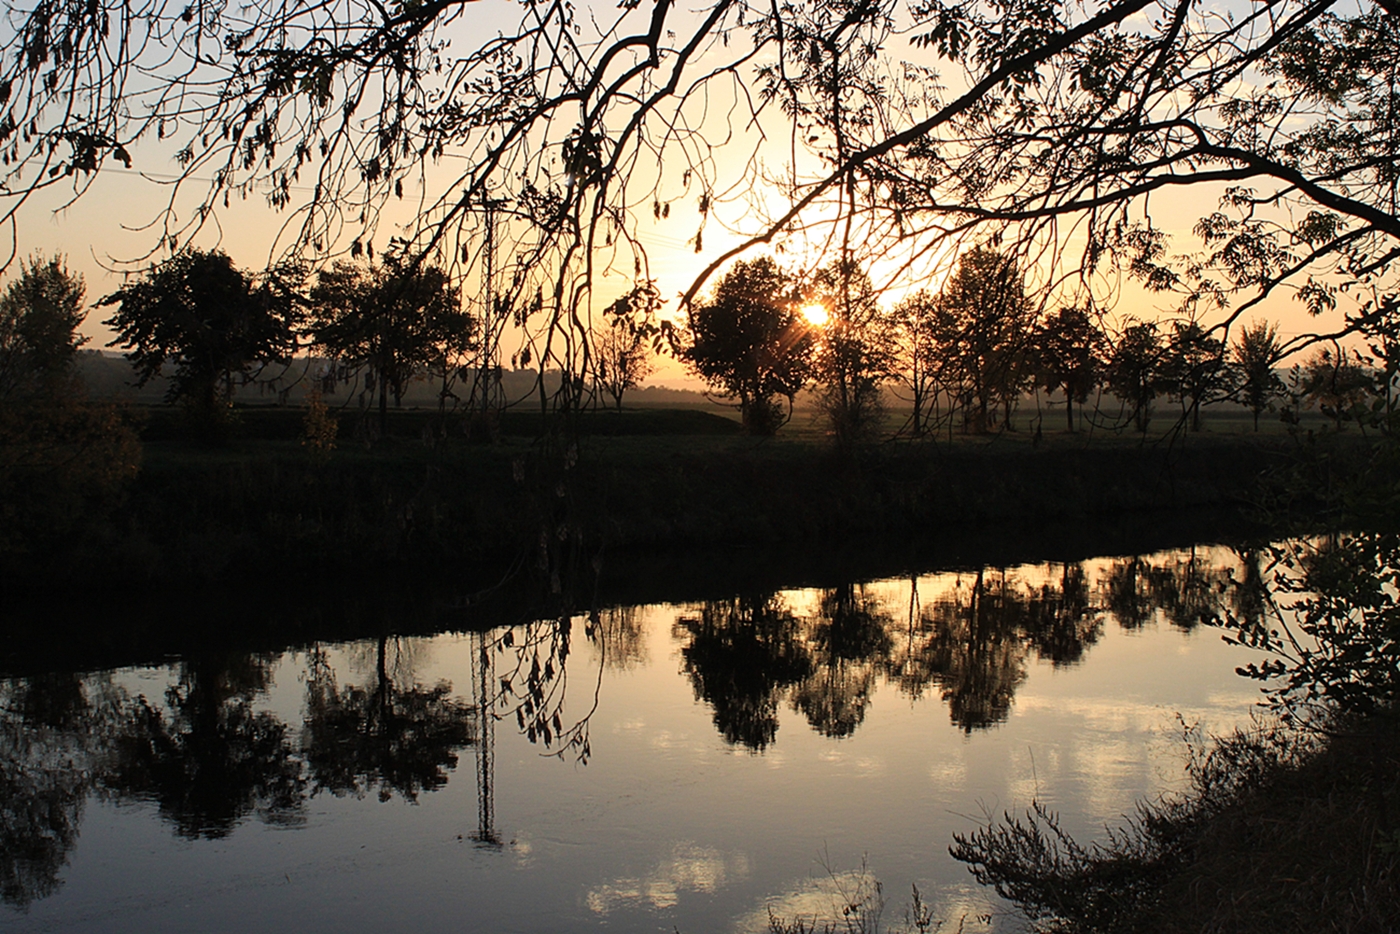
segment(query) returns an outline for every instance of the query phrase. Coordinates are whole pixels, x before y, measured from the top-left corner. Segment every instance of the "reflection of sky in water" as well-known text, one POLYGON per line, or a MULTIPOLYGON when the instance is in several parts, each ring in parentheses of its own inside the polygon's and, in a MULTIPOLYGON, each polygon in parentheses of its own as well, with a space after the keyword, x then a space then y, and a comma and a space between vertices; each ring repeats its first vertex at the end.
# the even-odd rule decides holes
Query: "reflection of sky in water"
POLYGON ((729 883, 742 881, 749 873, 747 858, 741 854, 727 857, 717 849, 710 847, 697 847, 688 843, 678 843, 673 848, 671 854, 643 878, 619 878, 590 890, 585 898, 589 909, 600 915, 605 915, 618 908, 643 903, 653 909, 669 909, 678 905, 680 893, 691 892, 713 894, 729 883))
MULTIPOLYGON (((476 930, 762 931, 770 908, 783 916, 829 917, 835 898, 880 880, 887 924, 901 920, 914 884, 936 915, 972 929, 1007 927, 1002 908, 946 855, 953 833, 970 831, 984 815, 1022 809, 1036 796, 1060 812, 1071 833, 1095 835, 1145 797, 1180 786, 1181 719, 1219 732, 1247 715, 1258 689, 1232 673, 1243 657, 1212 629, 1179 629, 1193 608, 1164 590, 1194 567, 1218 595, 1238 558, 1220 548, 1146 558, 1141 568, 1105 558, 1082 565, 1086 619, 1062 632, 1045 623, 1068 576, 1061 565, 940 574, 827 590, 780 592, 762 606, 768 641, 743 642, 750 605, 641 607, 603 613, 593 639, 574 621, 565 677, 555 670, 546 703, 566 732, 587 711, 588 764, 560 748, 552 720, 550 748, 522 737, 516 715, 529 665, 515 666, 532 633, 517 627, 508 648, 494 632, 488 684, 512 674, 514 694, 497 699, 491 779, 498 846, 478 845, 478 724, 444 772, 447 784, 381 802, 372 783, 369 793, 306 792, 293 829, 260 819, 256 800, 219 839, 177 838, 151 792, 132 796, 112 787, 87 802, 56 893, 33 902, 26 914, 0 907, 0 924, 18 931, 208 930, 476 930), (991 722, 963 730, 948 697, 991 722), (974 615, 979 606, 1020 622, 1002 632, 974 615), (716 722, 722 715, 748 743, 724 741, 716 722), (1130 632, 1115 621, 1120 604, 1138 621, 1130 632), (1068 652, 1064 631, 1086 643, 1068 652)), ((451 684, 446 700, 460 707, 477 703, 479 642, 470 635, 327 646, 271 657, 249 708, 281 722, 294 757, 309 730, 307 698, 316 676, 375 698, 381 661, 392 692, 430 701, 433 686, 451 684)), ((112 681, 171 717, 165 689, 183 675, 174 667, 117 672, 112 681)))

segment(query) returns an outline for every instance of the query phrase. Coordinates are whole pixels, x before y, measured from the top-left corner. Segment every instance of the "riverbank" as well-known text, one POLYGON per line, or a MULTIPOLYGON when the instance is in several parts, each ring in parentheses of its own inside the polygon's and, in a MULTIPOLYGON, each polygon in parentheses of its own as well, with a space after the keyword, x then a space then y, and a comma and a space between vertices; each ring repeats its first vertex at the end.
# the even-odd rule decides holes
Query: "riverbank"
POLYGON ((431 413, 402 413, 398 435, 372 444, 347 439, 326 456, 309 451, 295 438, 293 411, 247 418, 256 429, 213 449, 174 438, 160 419, 148 420, 142 470, 111 509, 75 524, 66 533, 4 556, 4 580, 10 588, 97 587, 388 574, 397 570, 446 571, 485 584, 515 565, 548 570, 563 549, 587 564, 607 555, 715 548, 812 549, 854 539, 895 541, 974 538, 988 526, 1031 529, 1048 524, 1172 522, 1185 512, 1209 511, 1236 524, 1310 515, 1329 502, 1328 486, 1362 469, 1369 448, 1359 437, 1332 438, 1325 459, 1303 450, 1294 438, 1199 434, 1144 441, 1059 435, 957 439, 954 443, 894 442, 845 453, 812 441, 761 440, 738 436, 728 420, 699 411, 598 413, 568 445, 505 434, 494 443, 430 439, 431 413), (1269 478, 1283 478, 1325 463, 1327 476, 1279 485, 1292 491, 1287 499, 1266 495, 1269 478))
POLYGON ((1190 790, 1182 796, 1140 806, 1137 814, 1100 846, 1082 845, 1060 833, 1050 812, 1040 809, 1023 816, 1010 815, 983 830, 957 839, 952 851, 979 879, 1022 908, 1035 931, 1068 934, 1182 934, 1205 931, 1256 932, 1302 931, 1373 932, 1394 930, 1400 911, 1400 834, 1394 816, 1400 797, 1400 721, 1388 714, 1365 718, 1334 718, 1313 731, 1280 724, 1239 732, 1193 749, 1190 790))

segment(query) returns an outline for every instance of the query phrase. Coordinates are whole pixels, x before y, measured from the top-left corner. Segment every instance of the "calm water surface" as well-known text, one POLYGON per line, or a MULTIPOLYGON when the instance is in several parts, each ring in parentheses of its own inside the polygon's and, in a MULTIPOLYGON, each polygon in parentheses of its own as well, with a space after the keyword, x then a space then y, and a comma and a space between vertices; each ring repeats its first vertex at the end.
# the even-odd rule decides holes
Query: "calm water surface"
POLYGON ((1259 573, 1247 556, 1221 547, 1136 557, 953 573, 739 596, 702 604, 613 607, 590 616, 424 638, 392 637, 261 655, 187 659, 158 666, 0 682, 1 929, 17 931, 553 931, 722 932, 766 930, 768 913, 825 917, 882 883, 885 924, 898 927, 915 884, 938 915, 973 930, 1011 930, 1015 919, 946 854, 954 833, 971 831, 984 814, 1048 801, 1073 832, 1088 835, 1181 780, 1181 718, 1218 732, 1247 717, 1259 693, 1233 671, 1249 657, 1199 621, 1203 612, 1250 612, 1259 573))

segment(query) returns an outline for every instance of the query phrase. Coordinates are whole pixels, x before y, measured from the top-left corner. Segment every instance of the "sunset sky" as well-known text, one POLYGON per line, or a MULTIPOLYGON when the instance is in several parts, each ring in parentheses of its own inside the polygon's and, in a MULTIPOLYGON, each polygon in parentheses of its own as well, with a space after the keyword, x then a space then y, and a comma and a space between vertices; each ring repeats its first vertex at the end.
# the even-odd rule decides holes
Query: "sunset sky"
MULTIPOLYGON (((25 210, 16 234, 18 256, 66 254, 70 267, 85 276, 90 302, 118 287, 124 271, 141 268, 133 262, 148 254, 159 238, 148 226, 169 196, 169 184, 175 177, 174 146, 147 142, 132 152, 136 162, 130 170, 110 161, 77 202, 64 208, 73 191, 56 188, 38 193, 25 210)), ((636 232, 648 254, 651 272, 667 302, 664 314, 678 315, 678 298, 702 268, 722 252, 762 229, 762 219, 751 216, 748 204, 755 190, 742 185, 745 164, 754 152, 769 176, 790 169, 787 133, 776 113, 769 112, 763 125, 745 127, 712 153, 717 192, 731 186, 705 223, 704 249, 697 253, 692 242, 701 220, 694 191, 678 192, 668 217, 658 220, 639 208, 636 232), (760 146, 758 130, 768 134, 760 146)), ((272 210, 257 196, 219 210, 196 242, 225 249, 241 266, 258 268, 281 254, 288 242, 284 228, 294 216, 272 210)), ((1150 205, 1154 225, 1172 232, 1174 250, 1185 252, 1200 245, 1190 230, 1200 216, 1214 209, 1219 188, 1182 188, 1156 196, 1150 205)), ((872 269, 877 285, 887 287, 886 300, 891 304, 907 291, 923 287, 935 288, 950 266, 951 254, 929 267, 896 276, 888 270, 872 269)), ((500 0, 484 0, 472 10, 478 18, 452 26, 460 44, 507 25, 520 8, 500 0)), ((1173 296, 1146 294, 1133 283, 1124 283, 1116 314, 1151 319, 1171 308, 1173 296)), ((1301 307, 1283 292, 1262 306, 1257 314, 1279 322, 1284 338, 1314 328, 1301 307)), ((404 202, 387 205, 376 246, 383 247, 390 234, 412 219, 411 205, 419 193, 408 191, 404 202)), ((822 261, 810 244, 791 240, 779 246, 778 259, 786 264, 816 266, 822 261)), ((662 360, 650 382, 696 389, 699 385, 674 360, 662 360)), ((428 167, 420 184, 430 198, 457 173, 450 152, 440 165, 428 167)), ((595 285, 595 311, 630 284, 623 275, 602 276, 595 285)), ((90 315, 83 329, 94 349, 111 339, 100 312, 90 315)), ((886 53, 893 60, 920 54, 907 47, 905 37, 895 37, 886 53)), ((191 196, 179 209, 192 212, 197 200, 191 196)), ((762 198, 771 210, 781 203, 777 196, 762 198)))

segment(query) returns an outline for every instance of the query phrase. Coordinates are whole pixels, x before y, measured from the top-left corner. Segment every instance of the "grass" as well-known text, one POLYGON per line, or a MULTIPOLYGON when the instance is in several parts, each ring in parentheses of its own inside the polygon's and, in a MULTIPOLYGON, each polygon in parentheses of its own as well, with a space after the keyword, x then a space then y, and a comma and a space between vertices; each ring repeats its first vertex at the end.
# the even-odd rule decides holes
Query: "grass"
MULTIPOLYGON (((449 569, 487 580, 516 562, 536 563, 540 540, 579 552, 575 560, 592 561, 603 551, 641 553, 712 547, 800 547, 810 551, 853 539, 901 541, 964 537, 992 524, 1030 529, 1050 523, 1096 522, 1128 516, 1161 521, 1192 509, 1239 510, 1256 501, 1258 478, 1287 467, 1298 454, 1294 439, 1212 431, 1168 438, 1016 431, 944 442, 897 440, 852 451, 834 450, 813 422, 795 423, 772 440, 743 436, 730 414, 693 408, 590 412, 580 418, 573 442, 538 441, 539 413, 508 413, 495 443, 472 442, 457 426, 443 439, 436 411, 391 411, 388 437, 373 442, 343 422, 336 449, 321 456, 298 443, 306 410, 290 407, 239 407, 227 443, 212 447, 183 440, 183 412, 159 406, 145 413, 143 469, 119 505, 44 548, 2 556, 0 573, 12 586, 45 588, 72 577, 94 582, 205 580, 293 573, 387 573, 393 568, 449 569)), ((1344 472, 1360 437, 1341 437, 1337 468, 1344 472)))

